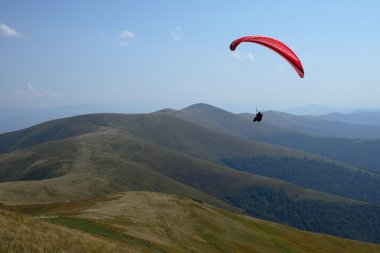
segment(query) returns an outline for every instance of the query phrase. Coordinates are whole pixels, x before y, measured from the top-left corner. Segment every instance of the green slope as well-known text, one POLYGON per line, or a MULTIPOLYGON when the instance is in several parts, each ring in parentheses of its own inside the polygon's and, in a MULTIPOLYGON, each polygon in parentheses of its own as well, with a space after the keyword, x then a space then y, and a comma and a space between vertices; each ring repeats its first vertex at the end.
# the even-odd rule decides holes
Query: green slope
MULTIPOLYGON (((342 172, 358 172, 356 168, 347 168, 339 164, 307 154, 254 141, 235 135, 215 131, 190 123, 165 112, 144 115, 96 114, 63 119, 54 123, 54 129, 61 128, 70 133, 73 137, 68 138, 49 130, 45 125, 34 128, 32 132, 39 134, 23 133, 29 138, 25 138, 17 144, 31 147, 0 155, 1 180, 5 183, 0 183, 0 201, 7 203, 30 203, 62 201, 86 198, 114 192, 130 190, 145 190, 171 193, 193 197, 212 204, 228 208, 227 202, 250 213, 257 215, 270 212, 273 207, 272 199, 281 193, 280 200, 284 202, 284 206, 273 214, 261 217, 289 224, 300 228, 331 233, 327 220, 340 218, 353 219, 351 230, 347 232, 343 229, 334 230, 334 234, 370 241, 380 241, 378 232, 368 225, 365 238, 359 237, 355 231, 371 220, 376 227, 380 222, 376 213, 377 207, 365 205, 316 191, 310 190, 284 182, 237 171, 225 167, 226 161, 237 159, 266 159, 270 162, 280 159, 289 159, 288 166, 290 172, 295 172, 291 168, 302 164, 301 169, 313 171, 307 165, 313 163, 319 166, 334 165, 342 172), (286 214, 294 212, 307 201, 313 212, 302 212, 296 217, 287 218, 286 214), (69 131, 78 121, 82 127, 81 132, 69 131), (258 189, 265 191, 258 197, 247 194, 258 189), (45 131, 50 132, 42 140, 38 138, 45 131), (354 217, 356 213, 368 215, 354 217), (325 217, 317 214, 322 212, 325 217)), ((338 194, 342 193, 333 191, 338 184, 332 180, 332 187, 320 189, 338 194)), ((368 191, 366 187, 359 187, 355 192, 368 191)), ((304 186, 317 188, 321 185, 313 185, 312 183, 304 186)), ((363 172, 369 178, 374 175, 363 172)), ((315 176, 312 180, 324 178, 315 176)), ((365 199, 362 195, 358 199, 365 199)), ((356 195, 345 195, 351 197, 356 195)))
POLYGON ((28 147, 50 141, 62 139, 94 131, 98 128, 96 121, 92 123, 91 119, 85 116, 79 116, 68 119, 59 119, 50 121, 27 128, 22 130, 1 134, 0 135, 0 153, 4 153, 23 148, 28 147))
POLYGON ((211 195, 219 197, 239 191, 253 185, 259 184, 268 185, 289 192, 289 195, 327 201, 341 201, 346 202, 346 200, 322 193, 309 190, 279 181, 233 170, 212 162, 187 155, 136 138, 128 134, 121 133, 113 128, 109 128, 102 131, 70 138, 58 141, 54 141, 5 154, 0 155, 0 170, 3 176, 3 181, 0 185, 0 201, 7 202, 22 203, 26 200, 30 203, 59 201, 90 197, 112 192, 127 190, 145 190, 170 192, 182 195, 198 189, 211 195))
MULTIPOLYGON (((311 135, 303 134, 298 131, 282 127, 289 124, 289 117, 282 118, 278 126, 269 124, 264 121, 260 124, 252 124, 250 118, 245 118, 239 115, 233 114, 212 106, 204 104, 196 104, 180 111, 170 110, 165 110, 160 114, 165 114, 177 117, 216 131, 237 135, 247 138, 258 140, 273 144, 305 151, 321 156, 346 163, 357 167, 379 172, 380 155, 376 152, 380 149, 380 141, 376 140, 359 141, 339 138, 322 138, 311 135)), ((56 120, 41 124, 22 130, 4 134, 0 134, 0 153, 3 153, 45 142, 69 137, 98 130, 106 126, 121 127, 134 121, 133 118, 138 118, 143 120, 139 123, 150 124, 149 115, 98 114, 92 114, 73 117, 65 119, 56 120)), ((295 121, 290 118, 290 122, 295 121)), ((134 127, 138 127, 135 123, 134 127)))
POLYGON ((300 150, 331 159, 343 162, 347 164, 375 172, 379 174, 380 172, 380 156, 379 152, 380 148, 380 140, 352 140, 340 138, 324 138, 294 134, 280 134, 269 136, 261 137, 257 139, 267 143, 300 150))
POLYGON ((311 189, 329 193, 340 196, 365 201, 376 204, 380 204, 380 189, 380 177, 379 175, 340 164, 327 161, 321 161, 314 159, 304 158, 302 159, 290 157, 236 157, 223 160, 227 166, 258 175, 275 178, 311 189))
POLYGON ((106 253, 123 252, 135 253, 144 252, 144 247, 141 245, 137 245, 130 243, 124 243, 88 233, 84 233, 78 230, 47 223, 42 220, 30 217, 17 213, 4 210, 0 207, 0 252, 18 253, 31 252, 102 252, 106 253))
MULTIPOLYGON (((0 161, 5 162, 6 166, 0 166, 4 172, 11 168, 7 162, 8 155, 12 160, 17 153, 41 154, 41 160, 32 160, 31 165, 36 172, 45 159, 51 159, 57 161, 73 156, 73 160, 66 169, 65 174, 52 178, 37 180, 6 182, 0 184, 0 200, 4 203, 10 204, 21 203, 42 203, 82 199, 107 193, 129 190, 145 190, 172 193, 197 199, 225 208, 230 208, 225 201, 249 213, 256 200, 255 196, 247 196, 246 192, 260 187, 268 190, 258 196, 260 202, 266 205, 258 206, 258 210, 262 213, 269 212, 268 206, 273 205, 271 198, 278 192, 284 193, 287 201, 286 209, 279 208, 275 215, 263 217, 306 229, 328 233, 330 228, 326 226, 317 227, 312 225, 316 222, 327 219, 335 219, 339 217, 352 218, 352 231, 335 230, 333 234, 370 241, 376 241, 380 240, 376 231, 369 227, 365 238, 357 237, 353 230, 361 228, 361 224, 371 221, 374 225, 380 227, 379 215, 374 214, 376 207, 366 205, 319 192, 310 190, 280 181, 254 175, 227 168, 215 163, 196 158, 137 139, 129 134, 121 133, 112 128, 101 131, 44 144, 2 155, 0 161), (293 213, 298 207, 298 203, 309 200, 313 209, 313 214, 307 212, 288 220, 284 219, 286 213, 293 213), (356 208, 345 213, 345 209, 336 212, 336 206, 352 206, 356 208), (361 213, 368 216, 350 217, 351 213, 361 213), (52 156, 51 152, 56 149, 61 151, 52 156), (298 220, 304 220, 307 216, 306 222, 300 224, 298 220), (323 212, 324 216, 316 215, 323 212), (334 203, 333 207, 327 203, 334 203)), ((53 172, 55 165, 59 167, 60 162, 50 165, 53 172)))
POLYGON ((29 212, 33 209, 34 216, 50 222, 75 229, 121 243, 131 243, 147 252, 256 252, 271 253, 290 252, 325 253, 329 252, 344 253, 376 252, 380 250, 380 246, 378 245, 343 239, 326 235, 307 232, 229 212, 191 199, 164 194, 149 192, 129 192, 120 193, 89 200, 66 203, 29 207, 29 212))
MULTIPOLYGON (((364 170, 359 170, 343 164, 298 152, 292 151, 285 152, 277 147, 267 146, 264 151, 262 143, 255 142, 256 147, 261 147, 260 151, 254 148, 246 139, 238 141, 236 136, 258 139, 273 143, 308 151, 316 149, 321 151, 312 153, 334 158, 334 154, 341 154, 357 164, 363 164, 368 156, 370 162, 380 158, 378 153, 380 149, 376 145, 377 141, 356 141, 321 138, 276 128, 272 128, 264 124, 253 124, 239 116, 206 104, 197 104, 179 111, 170 111, 158 112, 161 114, 172 115, 215 131, 222 131, 219 129, 225 129, 224 133, 232 132, 234 137, 219 136, 208 134, 207 139, 201 137, 196 139, 200 142, 199 145, 208 145, 209 149, 213 151, 220 150, 217 154, 213 154, 215 160, 225 165, 244 171, 256 174, 279 179, 305 187, 346 197, 380 204, 380 176, 364 170), (223 144, 217 143, 215 140, 223 139, 223 144), (366 145, 370 143, 374 145, 366 145)), ((187 147, 184 151, 192 155, 198 155, 190 152, 191 148, 187 147)), ((191 136, 184 133, 181 137, 190 140, 191 136)), ((163 145, 162 138, 156 141, 163 145)), ((191 134, 197 134, 194 130, 191 134)), ((154 136, 160 136, 159 132, 154 136)), ((182 148, 178 145, 177 150, 182 148)))
MULTIPOLYGON (((253 115, 246 113, 237 115, 206 104, 195 104, 179 111, 165 111, 161 113, 169 114, 211 129, 228 133, 242 136, 272 144, 296 149, 349 164, 353 166, 378 172, 380 171, 380 157, 379 153, 380 147, 380 140, 358 140, 339 138, 335 137, 343 135, 330 134, 331 138, 318 136, 318 131, 308 131, 302 130, 302 125, 306 124, 306 128, 310 128, 314 127, 318 129, 318 124, 314 125, 313 120, 283 113, 271 112, 266 113, 265 119, 259 124, 252 124, 252 119, 253 115), (287 128, 296 125, 301 127, 287 128)), ((356 135, 351 135, 338 127, 335 127, 335 132, 343 132, 345 136, 352 138, 358 135, 368 133, 362 126, 357 126, 354 130, 356 135)), ((317 123, 322 120, 316 120, 317 123)), ((379 132, 376 129, 375 133, 379 132)))
POLYGON ((187 124, 181 120, 174 120, 167 116, 158 114, 144 118, 145 122, 138 128, 126 126, 128 131, 139 138, 175 150, 200 158, 213 161, 242 170, 265 176, 279 179, 313 189, 350 198, 367 201, 380 205, 380 177, 370 172, 353 168, 349 166, 292 150, 288 150, 245 139, 237 136, 224 134, 187 124))
POLYGON ((47 143, 5 154, 0 155, 0 171, 3 176, 3 183, 0 183, 0 201, 7 204, 36 203, 46 203, 87 198, 113 192, 131 190, 145 190, 166 192, 195 197, 222 207, 229 208, 226 204, 195 189, 180 183, 166 176, 127 159, 123 158, 123 154, 114 152, 111 146, 120 138, 127 144, 129 140, 138 143, 138 141, 116 133, 112 129, 47 143), (34 175, 33 180, 29 179, 30 175, 34 175), (39 174, 39 178, 34 177, 39 174))

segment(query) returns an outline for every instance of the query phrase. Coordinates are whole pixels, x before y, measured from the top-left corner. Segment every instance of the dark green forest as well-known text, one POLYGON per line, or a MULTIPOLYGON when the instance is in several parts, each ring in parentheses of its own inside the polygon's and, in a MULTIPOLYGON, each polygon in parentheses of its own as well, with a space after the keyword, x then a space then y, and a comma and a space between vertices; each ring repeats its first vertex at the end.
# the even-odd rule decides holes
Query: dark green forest
POLYGON ((380 243, 380 207, 375 205, 369 204, 356 205, 339 203, 331 203, 313 200, 293 200, 286 194, 266 186, 256 186, 247 189, 237 194, 226 196, 225 199, 228 203, 243 209, 248 214, 258 218, 285 224, 301 229, 321 233, 325 233, 351 239, 380 243))
POLYGON ((380 140, 358 140, 339 138, 329 138, 317 137, 290 133, 288 134, 280 134, 256 138, 256 139, 273 144, 305 151, 320 156, 343 162, 352 166, 369 170, 380 174, 380 157, 378 154, 380 150, 380 140))
POLYGON ((369 202, 375 204, 380 204, 380 176, 376 174, 366 172, 366 171, 352 169, 348 167, 346 168, 331 162, 322 162, 319 160, 305 159, 298 159, 290 157, 277 157, 279 158, 261 156, 263 157, 235 158, 223 159, 224 164, 230 167, 255 174, 278 179, 304 187, 348 198, 369 202))

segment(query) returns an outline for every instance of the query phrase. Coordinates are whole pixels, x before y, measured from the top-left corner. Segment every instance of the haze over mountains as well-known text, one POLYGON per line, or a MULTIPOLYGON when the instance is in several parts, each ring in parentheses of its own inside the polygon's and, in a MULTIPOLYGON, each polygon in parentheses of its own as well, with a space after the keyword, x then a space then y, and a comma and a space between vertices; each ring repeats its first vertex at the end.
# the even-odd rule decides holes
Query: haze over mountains
POLYGON ((306 115, 317 116, 321 116, 332 113, 342 114, 347 115, 365 112, 379 112, 380 108, 370 108, 372 109, 364 108, 353 108, 355 107, 347 108, 342 108, 327 106, 312 104, 308 104, 310 105, 299 106, 286 109, 283 111, 285 112, 296 115, 306 115))
MULTIPOLYGON (((164 108, 163 104, 143 102, 139 103, 133 103, 122 105, 97 105, 93 104, 83 105, 61 106, 50 108, 33 109, 23 108, 0 108, 0 133, 18 130, 40 123, 50 120, 79 115, 93 113, 147 113, 155 111, 158 108, 164 108)), ((380 109, 340 109, 336 108, 312 105, 313 106, 307 106, 285 110, 287 114, 291 113, 293 117, 299 117, 300 120, 304 120, 304 115, 309 115, 308 119, 314 118, 316 122, 325 122, 319 120, 327 120, 336 122, 340 122, 352 124, 367 125, 380 125, 380 109)), ((249 106, 241 106, 233 110, 239 113, 244 113, 247 111, 243 108, 249 108, 249 106)), ((235 108, 231 105, 226 105, 226 108, 235 108)), ((273 120, 281 120, 275 118, 273 120)))
MULTIPOLYGON (((205 104, 196 104, 180 110, 167 109, 147 114, 92 114, 54 120, 21 130, 0 135, 0 201, 5 204, 32 204, 82 200, 119 192, 134 191, 148 191, 179 195, 228 210, 240 212, 256 217, 281 223, 309 231, 320 232, 363 241, 380 242, 380 178, 379 173, 380 141, 375 138, 377 129, 374 125, 371 141, 348 138, 337 138, 333 133, 338 134, 335 121, 329 125, 328 121, 293 116, 275 112, 266 112, 262 124, 253 124, 249 115, 236 114, 205 104), (311 128, 310 120, 324 123, 332 137, 321 134, 323 127, 311 128), (356 152, 364 148, 369 149, 364 152, 356 152), (304 130, 298 129, 301 124, 304 130)), ((352 125, 340 123, 339 127, 345 126, 353 132, 352 125)), ((369 126, 354 126, 367 130, 369 126)))

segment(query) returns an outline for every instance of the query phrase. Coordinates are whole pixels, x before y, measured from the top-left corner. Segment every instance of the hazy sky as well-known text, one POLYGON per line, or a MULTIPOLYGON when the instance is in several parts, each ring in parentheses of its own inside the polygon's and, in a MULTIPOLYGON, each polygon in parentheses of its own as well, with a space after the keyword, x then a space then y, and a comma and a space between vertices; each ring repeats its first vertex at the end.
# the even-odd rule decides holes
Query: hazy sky
POLYGON ((105 1, 42 1, 0 0, 0 107, 26 107, 35 108, 61 105, 146 103, 166 107, 180 108, 198 102, 202 102, 220 106, 244 105, 248 108, 278 109, 307 104, 315 104, 338 107, 380 107, 380 1, 274 1, 177 1, 173 0, 105 1), (240 45, 234 54, 229 49, 229 44, 238 37, 247 35, 263 35, 277 38, 292 48, 302 61, 305 71, 305 79, 300 79, 292 67, 282 58, 273 52, 259 45, 247 43, 240 45))

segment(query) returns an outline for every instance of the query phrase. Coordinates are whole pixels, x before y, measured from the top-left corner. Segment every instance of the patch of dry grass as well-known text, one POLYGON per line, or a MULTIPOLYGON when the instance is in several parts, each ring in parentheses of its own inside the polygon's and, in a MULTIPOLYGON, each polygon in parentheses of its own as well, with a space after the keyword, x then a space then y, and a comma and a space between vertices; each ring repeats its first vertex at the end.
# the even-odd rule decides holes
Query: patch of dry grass
POLYGON ((116 252, 124 252, 133 253, 142 252, 133 245, 129 245, 114 241, 108 240, 94 236, 75 230, 43 222, 39 220, 16 213, 3 210, 0 209, 0 252, 80 252, 103 252, 107 253, 116 252))

